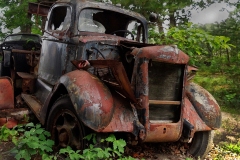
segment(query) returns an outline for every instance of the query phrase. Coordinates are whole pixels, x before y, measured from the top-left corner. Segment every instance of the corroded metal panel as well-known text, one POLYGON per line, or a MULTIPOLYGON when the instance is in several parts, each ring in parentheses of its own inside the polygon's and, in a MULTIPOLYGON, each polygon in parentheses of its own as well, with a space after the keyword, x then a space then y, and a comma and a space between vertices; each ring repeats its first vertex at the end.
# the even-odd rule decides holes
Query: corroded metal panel
POLYGON ((200 118, 194 107, 187 97, 185 97, 184 100, 183 115, 183 119, 187 120, 190 124, 194 126, 193 133, 199 131, 204 131, 211 130, 211 128, 207 126, 205 122, 200 118))
POLYGON ((36 14, 37 15, 46 17, 48 14, 49 8, 50 10, 50 6, 52 3, 53 5, 53 2, 49 2, 46 4, 50 4, 48 5, 47 5, 39 3, 29 3, 28 8, 28 13, 32 14, 36 14))
POLYGON ((38 77, 42 79, 49 83, 49 84, 54 85, 58 80, 64 73, 66 68, 66 64, 68 61, 67 53, 68 55, 67 44, 65 43, 57 43, 53 41, 44 40, 43 42, 43 46, 40 60, 39 64, 38 77))
POLYGON ((139 48, 135 48, 131 53, 132 55, 137 56, 140 58, 146 57, 144 58, 152 59, 156 61, 169 63, 180 64, 187 64, 189 60, 189 56, 180 50, 175 46, 161 45, 163 46, 155 46, 139 48))
POLYGON ((116 93, 113 93, 114 102, 115 110, 114 108, 114 113, 110 123, 102 132, 133 132, 134 130, 134 121, 138 121, 137 120, 132 111, 130 104, 127 102, 130 102, 120 95, 116 93))
POLYGON ((96 131, 100 131, 104 129, 110 122, 112 118, 114 109, 113 100, 112 96, 108 88, 95 76, 85 71, 81 70, 76 70, 66 74, 62 77, 60 79, 60 83, 64 84, 66 87, 70 96, 72 102, 77 113, 79 117, 85 125, 96 131))
POLYGON ((10 78, 6 77, 0 77, 0 110, 3 109, 7 109, 14 108, 14 93, 12 84, 12 80, 10 78))
POLYGON ((28 73, 22 72, 17 72, 17 73, 22 79, 22 92, 25 93, 32 93, 30 94, 34 93, 35 86, 35 82, 36 78, 34 75, 28 73))
POLYGON ((16 120, 12 118, 0 118, 0 126, 1 126, 5 125, 7 128, 11 128, 15 127, 18 123, 17 120, 16 120))
POLYGON ((157 122, 153 122, 155 123, 150 122, 150 129, 145 140, 145 142, 173 142, 179 140, 179 139, 181 135, 182 126, 182 122, 180 121, 177 123, 163 123, 155 121, 157 122))
POLYGON ((194 83, 190 83, 190 81, 186 86, 186 94, 189 100, 192 104, 202 120, 211 128, 214 129, 219 128, 221 124, 221 113, 220 108, 218 104, 214 98, 210 93, 200 86, 194 83))
MULTIPOLYGON (((117 45, 122 41, 126 40, 126 38, 112 35, 106 35, 108 34, 102 35, 104 34, 96 33, 82 32, 82 36, 79 37, 79 41, 85 43, 94 41, 104 43, 113 45, 117 45)), ((130 40, 127 41, 131 42, 135 42, 136 41, 130 40)))
MULTIPOLYGON (((115 78, 118 85, 117 88, 121 89, 122 93, 123 94, 128 98, 134 103, 137 103, 137 101, 135 97, 129 81, 126 73, 122 63, 118 61, 114 60, 90 60, 90 65, 97 68, 108 67, 112 70, 112 74, 113 73, 115 78)), ((109 80, 102 78, 107 84, 108 82, 110 86, 111 84, 111 80, 109 80)), ((113 85, 113 82, 112 83, 113 85)))

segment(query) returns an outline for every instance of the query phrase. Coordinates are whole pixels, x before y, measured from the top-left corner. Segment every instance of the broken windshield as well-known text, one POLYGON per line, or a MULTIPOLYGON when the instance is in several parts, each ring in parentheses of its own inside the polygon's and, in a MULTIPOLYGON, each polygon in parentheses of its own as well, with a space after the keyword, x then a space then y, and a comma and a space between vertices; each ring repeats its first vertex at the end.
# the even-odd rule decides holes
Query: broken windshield
POLYGON ((98 10, 90 9, 86 9, 82 11, 80 15, 78 29, 81 31, 87 31, 92 32, 105 33, 105 27, 99 22, 95 20, 93 20, 93 15, 102 11, 98 10))
POLYGON ((94 32, 101 33, 110 34, 142 42, 143 36, 143 26, 141 22, 133 17, 131 17, 127 15, 121 13, 108 10, 105 10, 88 8, 87 9, 83 9, 80 13, 78 24, 78 30, 81 31, 94 32))

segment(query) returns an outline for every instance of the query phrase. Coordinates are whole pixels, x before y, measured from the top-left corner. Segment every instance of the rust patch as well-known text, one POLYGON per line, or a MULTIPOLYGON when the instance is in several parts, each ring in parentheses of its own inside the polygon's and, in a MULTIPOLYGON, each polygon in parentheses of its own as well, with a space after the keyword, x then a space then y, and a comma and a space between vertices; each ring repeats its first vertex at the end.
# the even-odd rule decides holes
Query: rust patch
POLYGON ((18 123, 17 120, 10 118, 0 118, 0 126, 1 126, 5 125, 7 128, 11 128, 15 127, 18 123))
POLYGON ((138 49, 140 48, 134 48, 131 54, 140 58, 146 58, 156 60, 154 61, 164 62, 178 64, 187 64, 189 60, 189 56, 187 55, 183 52, 174 46, 170 46, 165 45, 161 46, 157 46, 145 47, 138 49))
MULTIPOLYGON (((109 67, 109 68, 114 76, 112 77, 103 77, 105 76, 100 77, 104 82, 113 87, 117 90, 122 94, 131 100, 131 102, 135 103, 136 105, 137 101, 135 97, 129 81, 128 80, 127 75, 124 68, 122 63, 116 60, 89 60, 90 65, 98 69, 109 67)), ((71 62, 79 69, 83 67, 84 68, 89 66, 86 65, 85 67, 84 64, 88 64, 84 61, 78 60, 79 61, 75 60, 71 62)), ((102 83, 101 81, 100 83, 102 83)))
POLYGON ((95 76, 85 71, 81 70, 75 70, 77 71, 70 72, 65 75, 60 81, 66 85, 70 95, 70 97, 76 110, 79 117, 85 125, 91 128, 96 131, 99 131, 106 127, 110 122, 112 117, 114 108, 113 105, 113 101, 111 93, 105 85, 95 76))
POLYGON ((177 123, 162 123, 156 122, 154 123, 150 122, 150 129, 145 140, 145 142, 172 142, 176 141, 180 138, 181 134, 181 125, 182 125, 181 121, 177 123))
POLYGON ((220 127, 221 123, 221 112, 220 108, 218 104, 212 95, 207 91, 205 89, 194 83, 188 83, 186 86, 186 94, 189 100, 192 104, 200 117, 210 128, 215 129, 220 127))
POLYGON ((188 98, 186 98, 184 99, 184 103, 185 105, 183 107, 183 119, 187 120, 188 122, 194 126, 194 128, 193 132, 202 131, 206 131, 211 130, 211 128, 207 126, 205 122, 200 118, 195 109, 191 103, 188 98))
POLYGON ((0 80, 0 110, 3 109, 5 109, 14 108, 14 96, 12 82, 10 78, 5 77, 1 77, 0 80))
POLYGON ((35 88, 35 83, 36 77, 34 75, 27 73, 21 72, 17 72, 18 75, 22 78, 23 78, 22 85, 22 92, 25 93, 33 93, 35 88))
POLYGON ((46 17, 48 14, 50 7, 53 3, 54 2, 44 2, 45 4, 39 3, 29 3, 28 8, 28 12, 29 14, 33 14, 46 17), (49 5, 45 5, 47 4, 48 4, 49 5))

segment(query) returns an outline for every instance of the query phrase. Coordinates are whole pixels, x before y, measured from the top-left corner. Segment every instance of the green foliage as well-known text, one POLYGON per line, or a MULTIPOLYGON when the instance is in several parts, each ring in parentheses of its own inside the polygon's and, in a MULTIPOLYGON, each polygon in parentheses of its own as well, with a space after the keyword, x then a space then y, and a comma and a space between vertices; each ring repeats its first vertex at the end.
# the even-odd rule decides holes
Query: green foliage
POLYGON ((43 34, 41 28, 40 30, 40 26, 36 26, 35 23, 32 27, 31 33, 34 34, 42 35, 43 34))
POLYGON ((96 134, 90 134, 84 138, 88 140, 88 141, 92 140, 93 144, 90 144, 88 148, 83 150, 82 154, 81 155, 79 150, 75 151, 72 150, 69 146, 66 148, 61 149, 59 153, 67 155, 68 159, 70 160, 87 159, 85 160, 100 159, 114 159, 116 158, 122 160, 135 160, 131 157, 125 157, 123 156, 124 152, 124 147, 126 146, 126 142, 122 139, 118 139, 117 141, 116 137, 113 134, 109 135, 110 136, 105 139, 101 139, 99 143, 98 141, 97 143, 96 134), (113 146, 111 147, 106 147, 102 148, 98 147, 100 145, 105 143, 109 143, 108 144, 113 146))
POLYGON ((44 159, 52 159, 53 156, 49 156, 49 152, 50 154, 52 151, 52 147, 54 143, 52 140, 48 139, 50 137, 50 133, 46 131, 43 128, 42 129, 40 124, 37 124, 36 126, 32 123, 28 123, 27 125, 23 126, 19 126, 14 130, 16 131, 21 134, 21 135, 17 141, 13 143, 16 145, 11 151, 15 156, 16 159, 19 160, 21 159, 30 160, 33 155, 39 155, 44 159))
POLYGON ((191 0, 181 0, 175 1, 163 0, 161 1, 157 0, 153 0, 150 2, 147 0, 136 1, 126 0, 112 0, 112 3, 115 4, 119 3, 125 8, 130 9, 139 13, 148 18, 151 12, 158 14, 158 22, 162 23, 166 20, 170 21, 170 26, 176 26, 177 22, 179 23, 183 22, 187 22, 189 18, 190 8, 189 8, 194 2, 191 0))
POLYGON ((222 110, 230 112, 240 113, 238 108, 239 108, 240 101, 238 93, 235 91, 233 82, 229 77, 224 74, 217 72, 212 71, 212 66, 205 67, 201 66, 200 70, 194 78, 194 81, 206 89, 214 96, 221 107, 222 110))
POLYGON ((204 30, 197 28, 197 26, 193 25, 190 23, 188 24, 178 28, 177 27, 173 27, 168 30, 167 33, 159 33, 154 29, 153 28, 149 30, 149 37, 150 43, 165 44, 172 44, 176 45, 184 52, 188 54, 191 58, 191 63, 195 65, 202 61, 206 61, 214 57, 214 53, 218 52, 220 50, 230 50, 233 45, 227 43, 231 40, 227 37, 221 36, 213 36, 204 31, 204 30))
POLYGON ((240 89, 239 91, 240 83, 240 68, 239 70, 240 61, 239 57, 240 55, 240 51, 239 53, 240 47, 239 43, 240 41, 240 37, 238 36, 240 33, 240 17, 239 13, 240 9, 238 7, 236 10, 230 13, 229 17, 225 20, 219 23, 209 24, 200 26, 200 28, 204 30, 212 35, 217 36, 225 36, 229 37, 229 43, 233 44, 236 47, 232 47, 231 50, 227 49, 221 49, 213 52, 213 56, 205 61, 207 61, 209 65, 200 65, 201 72, 205 72, 209 75, 203 74, 205 75, 199 75, 199 77, 196 81, 201 83, 200 79, 210 75, 214 75, 220 77, 222 80, 215 84, 212 78, 202 84, 203 88, 207 85, 213 84, 210 90, 214 90, 213 94, 218 101, 220 105, 226 111, 232 111, 234 110, 239 112, 240 102, 240 89))
POLYGON ((11 138, 14 143, 16 142, 16 137, 18 134, 18 132, 17 131, 13 129, 13 130, 10 129, 5 126, 2 126, 0 132, 1 133, 0 136, 0 141, 9 141, 11 138))
POLYGON ((0 32, 0 37, 4 37, 8 34, 14 33, 13 32, 13 30, 17 28, 18 28, 22 31, 20 32, 27 32, 29 28, 33 25, 33 23, 29 17, 28 19, 27 12, 28 6, 28 2, 37 2, 37 0, 10 0, 12 1, 6 0, 1 0, 0 3, 0 8, 3 10, 1 11, 3 15, 4 16, 0 17, 0 28, 1 30, 5 30, 7 32, 0 32))
POLYGON ((240 141, 236 142, 238 143, 225 143, 223 146, 224 149, 230 151, 234 153, 240 154, 240 141))
POLYGON ((176 0, 172 1, 166 0, 150 0, 152 1, 146 0, 137 1, 135 0, 96 0, 98 1, 116 4, 121 4, 122 7, 128 9, 135 11, 141 14, 147 18, 149 17, 150 13, 155 13, 159 16, 157 21, 160 27, 159 26, 159 31, 163 31, 164 26, 169 25, 167 26, 174 27, 175 27, 181 24, 188 22, 190 17, 191 17, 191 12, 194 11, 204 9, 210 6, 211 4, 224 2, 228 4, 229 5, 235 5, 235 6, 239 4, 238 2, 234 3, 230 3, 229 0, 202 0, 198 1, 186 0, 176 0), (169 22, 170 23, 165 23, 165 22, 169 22))
POLYGON ((82 151, 78 150, 76 151, 72 150, 69 146, 65 148, 60 149, 59 153, 55 155, 51 155, 52 153, 52 149, 54 142, 49 139, 50 133, 41 128, 41 125, 39 124, 34 125, 33 123, 29 123, 23 126, 18 125, 18 126, 12 129, 8 129, 6 126, 1 127, 0 133, 0 141, 6 141, 11 139, 16 146, 10 151, 16 156, 14 157, 18 160, 22 159, 27 160, 31 160, 33 156, 39 156, 45 160, 56 160, 59 155, 58 154, 67 156, 66 160, 75 160, 84 159, 88 160, 97 159, 108 159, 131 160, 135 159, 131 157, 124 157, 124 147, 126 146, 126 142, 122 139, 117 139, 113 134, 109 135, 106 139, 102 139, 98 141, 95 134, 90 134, 84 138, 93 143, 88 145, 90 146, 82 151), (98 146, 103 146, 108 143, 108 146, 101 148, 98 146))

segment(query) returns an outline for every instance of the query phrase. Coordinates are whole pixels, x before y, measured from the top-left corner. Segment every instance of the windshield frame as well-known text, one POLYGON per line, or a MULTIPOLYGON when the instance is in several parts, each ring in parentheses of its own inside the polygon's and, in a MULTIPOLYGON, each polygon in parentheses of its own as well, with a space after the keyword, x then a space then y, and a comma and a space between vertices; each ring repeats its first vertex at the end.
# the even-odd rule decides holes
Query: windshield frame
MULTIPOLYGON (((112 15, 112 19, 116 19, 117 22, 118 18, 126 19, 124 20, 128 23, 124 23, 124 24, 126 27, 127 28, 123 30, 127 30, 128 25, 133 21, 135 21, 137 23, 141 24, 141 38, 142 43, 147 43, 147 35, 148 37, 147 30, 147 21, 143 18, 145 17, 138 16, 138 14, 136 14, 136 16, 133 14, 125 14, 125 12, 131 12, 120 8, 120 11, 118 11, 119 9, 119 7, 117 11, 106 8, 84 7, 79 10, 77 18, 78 22, 77 27, 78 32, 89 32, 87 31, 83 31, 79 29, 79 19, 82 17, 81 14, 83 10, 98 10, 100 12, 107 12, 112 13, 116 15, 118 15, 121 17, 113 16, 112 15)), ((104 24, 104 23, 97 21, 102 24, 103 24, 104 27, 106 27, 106 32, 103 34, 110 34, 113 32, 109 32, 107 28, 104 24)), ((94 33, 100 33, 98 32, 91 32, 94 33)), ((127 37, 119 36, 125 38, 127 37)), ((104 18, 102 19, 106 19, 108 18, 104 18)), ((114 6, 113 9, 115 8, 114 6)), ((136 39, 135 41, 137 41, 136 39)), ((93 19, 94 21, 94 18, 93 19)))

